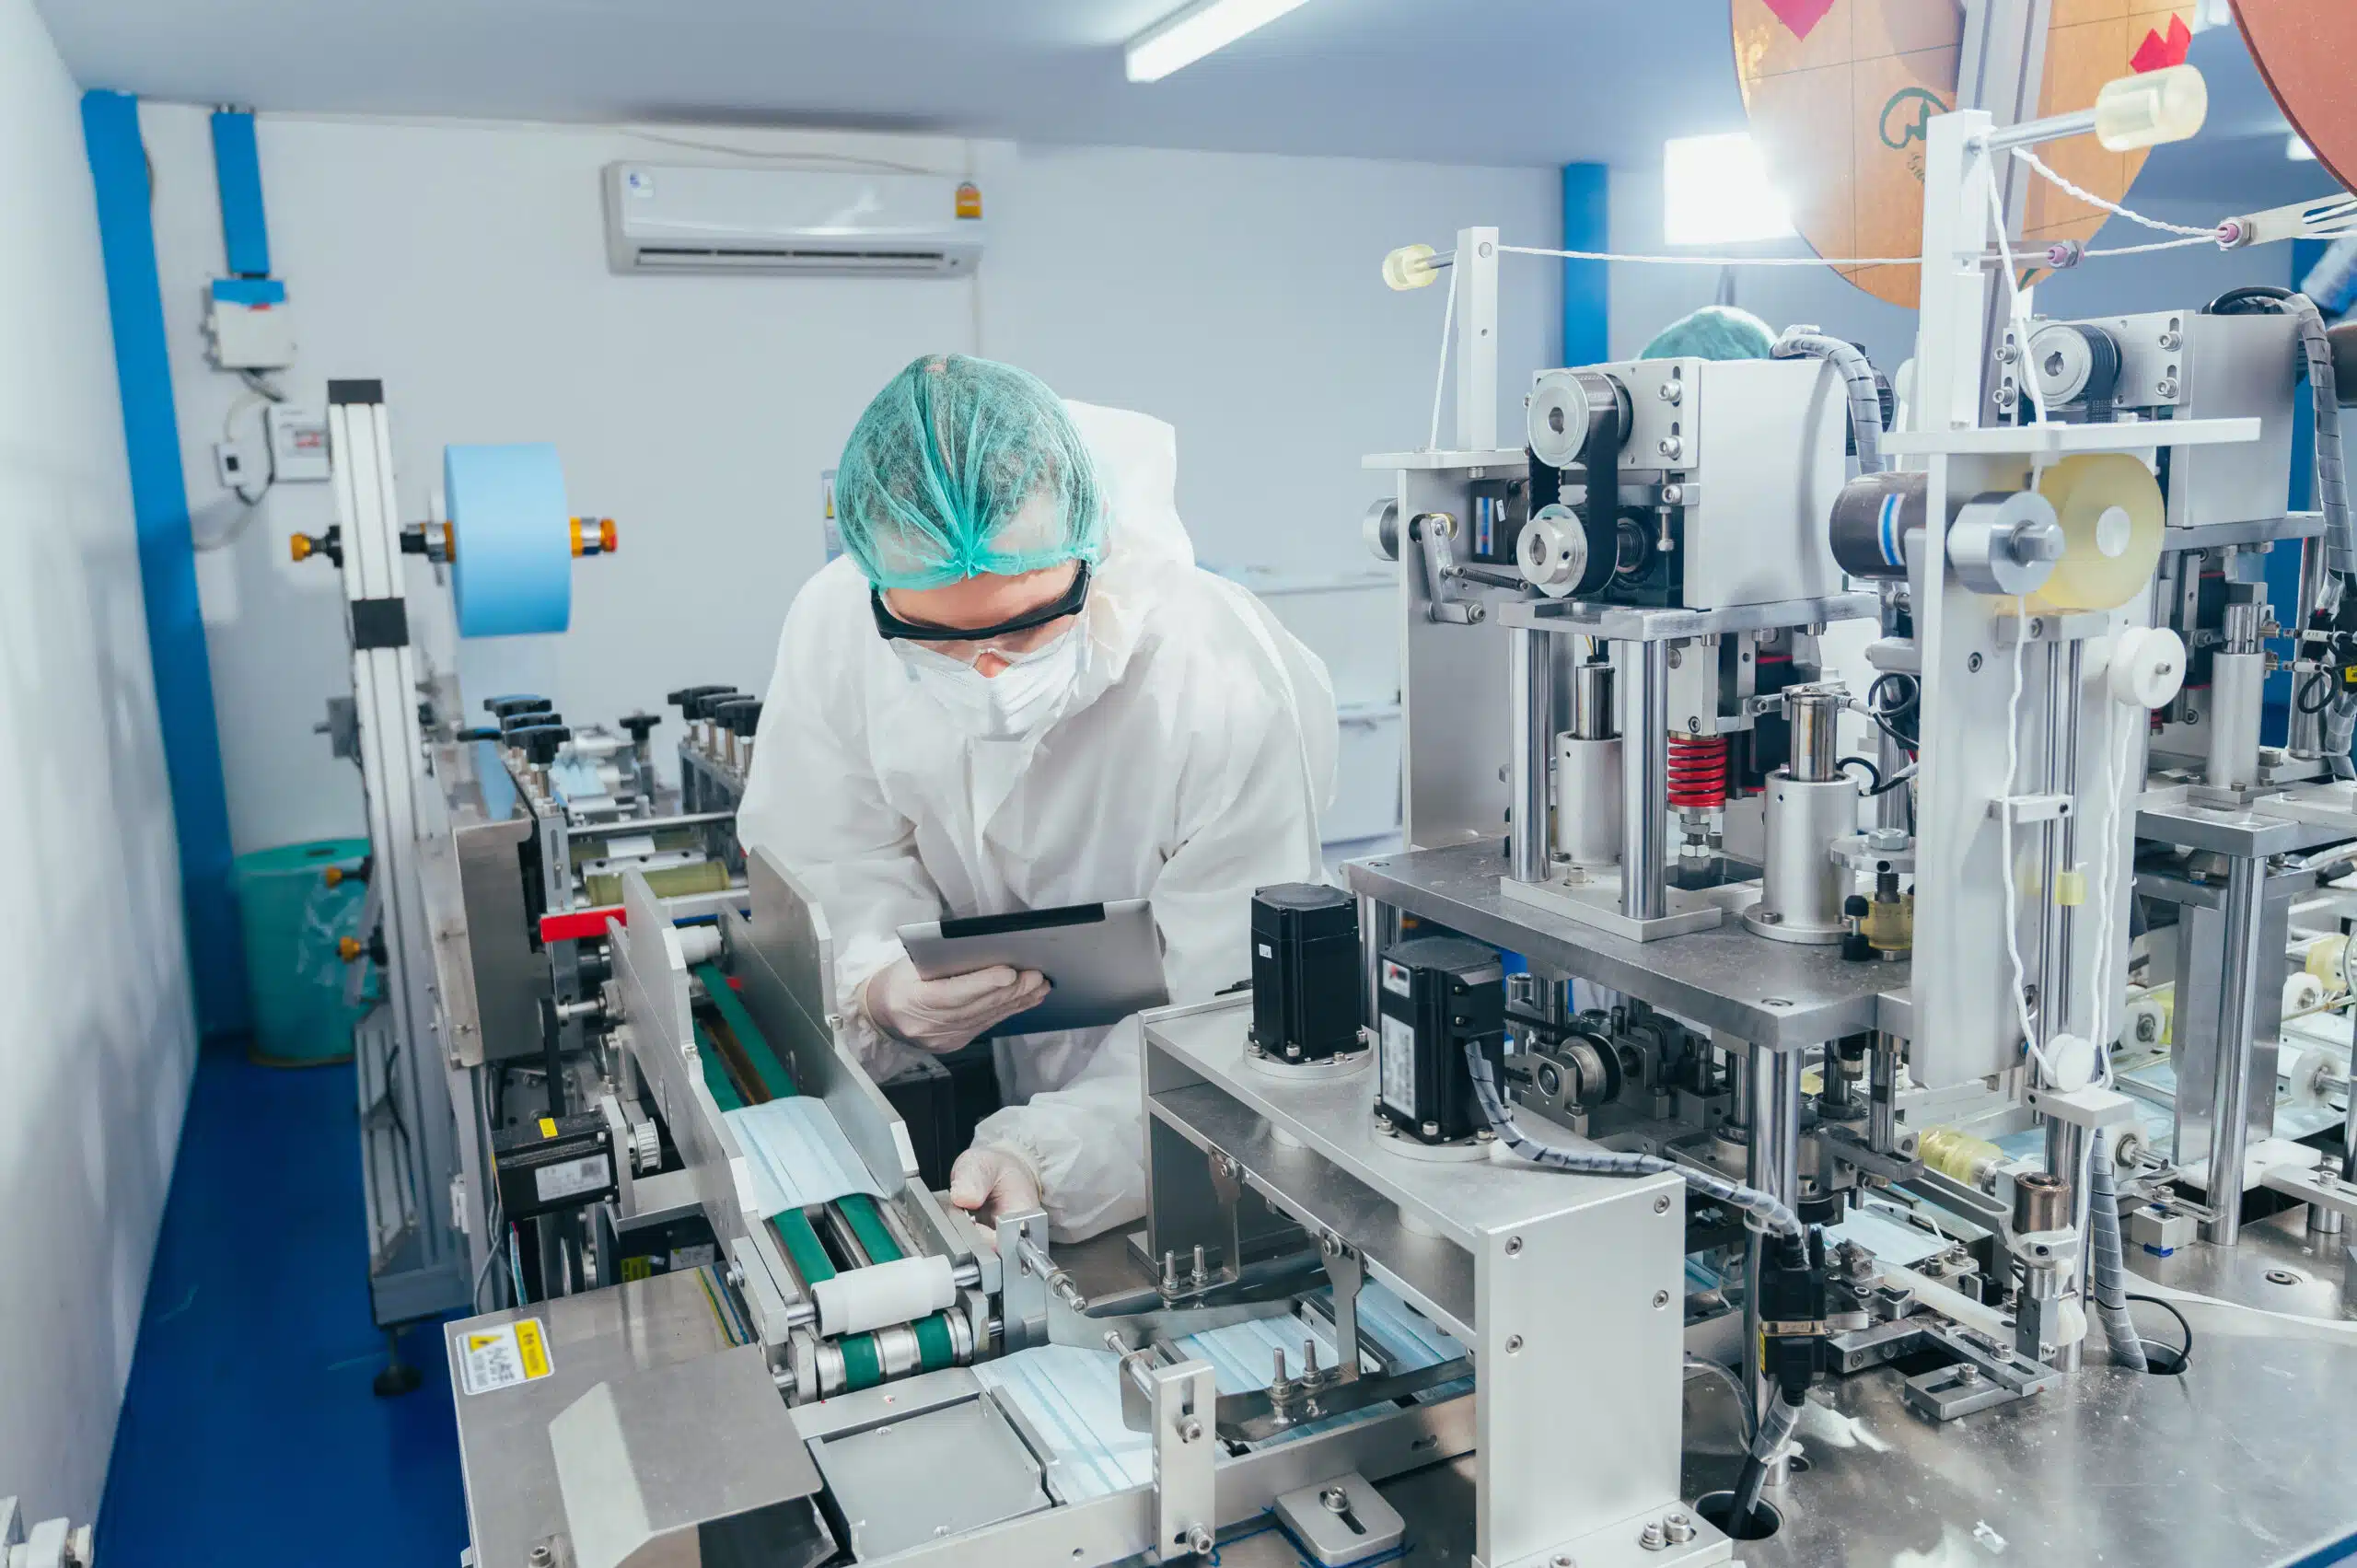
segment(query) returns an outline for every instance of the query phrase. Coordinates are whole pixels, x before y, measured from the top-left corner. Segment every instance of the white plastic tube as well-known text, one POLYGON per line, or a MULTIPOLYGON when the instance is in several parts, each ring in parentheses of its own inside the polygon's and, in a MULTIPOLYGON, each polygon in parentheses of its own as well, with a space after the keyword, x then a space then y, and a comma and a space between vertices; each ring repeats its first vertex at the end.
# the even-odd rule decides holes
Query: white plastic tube
POLYGON ((716 959, 720 955, 722 944, 719 928, 715 923, 676 927, 676 934, 684 963, 691 968, 716 959))
POLYGON ((900 1260, 847 1272, 812 1286, 822 1334, 831 1338, 914 1321, 952 1305, 957 1295, 951 1264, 946 1257, 929 1256, 900 1260))
POLYGON ((1963 1326, 2003 1342, 2011 1342, 2012 1330, 1998 1308, 1975 1301, 1951 1287, 1908 1268, 1881 1260, 1879 1266, 1885 1283, 1907 1285, 1923 1304, 1963 1326))

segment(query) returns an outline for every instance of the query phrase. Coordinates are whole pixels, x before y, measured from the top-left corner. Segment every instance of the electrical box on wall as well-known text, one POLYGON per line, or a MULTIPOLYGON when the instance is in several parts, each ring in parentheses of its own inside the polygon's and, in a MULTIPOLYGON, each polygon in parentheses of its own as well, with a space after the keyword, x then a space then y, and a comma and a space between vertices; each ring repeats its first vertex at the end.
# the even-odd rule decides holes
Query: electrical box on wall
POLYGON ((212 282, 205 323, 210 356, 216 366, 226 370, 280 370, 293 364, 296 354, 293 319, 283 284, 273 279, 219 279, 212 282))
POLYGON ((268 406, 265 420, 272 478, 274 482, 324 482, 331 478, 326 419, 317 411, 279 403, 268 406))

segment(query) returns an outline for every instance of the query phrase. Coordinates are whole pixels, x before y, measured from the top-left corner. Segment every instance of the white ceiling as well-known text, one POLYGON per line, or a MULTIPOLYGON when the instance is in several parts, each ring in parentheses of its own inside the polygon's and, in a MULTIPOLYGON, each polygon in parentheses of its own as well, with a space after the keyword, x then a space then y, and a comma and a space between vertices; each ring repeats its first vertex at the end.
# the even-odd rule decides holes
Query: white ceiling
MULTIPOLYGON (((1155 85, 1124 80, 1120 43, 1178 4, 1176 0, 39 0, 67 63, 82 83, 180 100, 239 102, 268 110, 542 119, 742 121, 944 132, 1051 142, 1157 145, 1527 165, 1594 159, 1629 169, 1655 167, 1664 136, 1740 126, 1724 0, 1314 0, 1236 45, 1155 85)), ((2212 125, 2199 145, 2157 153, 2141 191, 2259 205, 2329 188, 2314 165, 2285 165, 2280 118, 2231 29, 2198 38, 2196 59, 2212 77, 2212 125)))

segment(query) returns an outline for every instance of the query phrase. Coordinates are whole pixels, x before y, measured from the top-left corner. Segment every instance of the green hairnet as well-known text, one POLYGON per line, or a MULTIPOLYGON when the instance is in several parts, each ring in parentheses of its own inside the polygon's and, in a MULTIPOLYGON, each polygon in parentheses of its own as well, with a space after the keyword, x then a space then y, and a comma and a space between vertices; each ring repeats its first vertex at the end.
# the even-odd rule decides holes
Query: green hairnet
POLYGON ((867 406, 847 442, 836 480, 835 499, 842 543, 873 584, 882 587, 925 588, 986 574, 1013 575, 1079 559, 1096 563, 1101 554, 1106 510, 1091 455, 1054 392, 1029 373, 994 361, 952 354, 922 356, 898 374, 867 406))
POLYGON ((1695 357, 1711 360, 1766 359, 1777 338, 1764 321, 1747 312, 1732 307, 1713 305, 1698 309, 1666 327, 1649 343, 1638 357, 1644 359, 1695 357))

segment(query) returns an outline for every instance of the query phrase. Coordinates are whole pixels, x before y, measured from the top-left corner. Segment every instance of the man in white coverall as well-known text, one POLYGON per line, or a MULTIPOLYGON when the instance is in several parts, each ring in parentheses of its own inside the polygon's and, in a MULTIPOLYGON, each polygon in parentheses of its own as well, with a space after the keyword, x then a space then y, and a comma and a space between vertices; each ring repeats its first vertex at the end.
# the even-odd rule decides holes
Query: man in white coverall
MULTIPOLYGON (((1161 420, 1060 401, 1036 377, 988 361, 954 355, 922 358, 893 379, 861 416, 838 470, 835 505, 846 550, 796 595, 783 632, 738 830, 807 882, 836 933, 839 995, 866 1068, 882 1081, 915 1052, 952 1053, 1045 997, 1043 978, 1002 968, 930 981, 919 978, 895 935, 907 923, 1140 898, 1150 899, 1173 1003, 1199 1002, 1249 978, 1248 900, 1260 885, 1321 878, 1317 813, 1330 795, 1338 726, 1324 667, 1242 588, 1199 569, 1175 505, 1175 433, 1161 420)), ((951 1173, 951 1201, 982 1217, 1040 1205, 1060 1239, 1079 1239, 1139 1217, 1144 1206, 1137 1019, 1105 1029, 995 1038, 992 1047, 1004 1108, 983 1120, 951 1173)))

